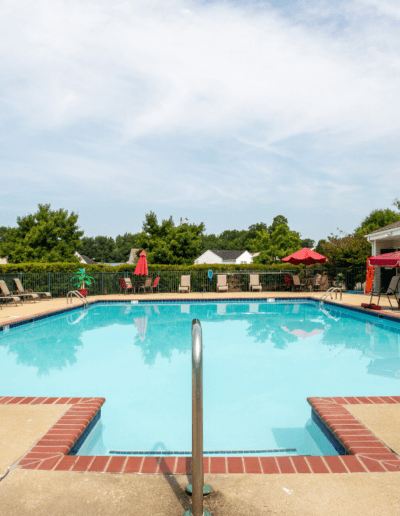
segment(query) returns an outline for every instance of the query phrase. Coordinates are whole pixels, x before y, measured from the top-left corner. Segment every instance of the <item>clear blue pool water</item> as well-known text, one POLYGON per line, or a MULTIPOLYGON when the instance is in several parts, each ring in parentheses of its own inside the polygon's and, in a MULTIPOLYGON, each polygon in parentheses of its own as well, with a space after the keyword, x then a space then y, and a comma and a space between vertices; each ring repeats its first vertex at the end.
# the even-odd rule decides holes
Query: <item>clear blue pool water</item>
POLYGON ((204 447, 205 451, 297 449, 286 454, 313 455, 336 454, 335 450, 311 419, 311 410, 305 398, 312 396, 351 396, 398 395, 400 370, 400 325, 340 308, 321 307, 311 302, 262 302, 126 304, 100 304, 26 325, 0 333, 0 394, 14 396, 98 396, 106 398, 101 418, 80 450, 80 454, 107 454, 111 451, 191 451, 191 320, 197 318, 201 321, 203 332, 204 393, 204 447))

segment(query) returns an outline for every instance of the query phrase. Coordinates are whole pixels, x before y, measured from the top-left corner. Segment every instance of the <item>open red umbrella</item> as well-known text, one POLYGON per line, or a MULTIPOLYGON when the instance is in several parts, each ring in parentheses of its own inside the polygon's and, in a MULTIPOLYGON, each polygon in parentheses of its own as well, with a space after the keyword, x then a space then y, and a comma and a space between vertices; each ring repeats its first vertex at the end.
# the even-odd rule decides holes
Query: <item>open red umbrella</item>
POLYGON ((328 261, 328 259, 322 255, 308 248, 304 248, 282 259, 283 262, 288 262, 297 265, 301 263, 308 265, 316 263, 324 263, 328 261))
POLYGON ((376 256, 369 257, 369 265, 374 266, 400 268, 400 251, 392 252, 376 256))
POLYGON ((148 276, 148 267, 146 255, 146 252, 143 250, 140 254, 134 273, 135 275, 139 275, 148 276))

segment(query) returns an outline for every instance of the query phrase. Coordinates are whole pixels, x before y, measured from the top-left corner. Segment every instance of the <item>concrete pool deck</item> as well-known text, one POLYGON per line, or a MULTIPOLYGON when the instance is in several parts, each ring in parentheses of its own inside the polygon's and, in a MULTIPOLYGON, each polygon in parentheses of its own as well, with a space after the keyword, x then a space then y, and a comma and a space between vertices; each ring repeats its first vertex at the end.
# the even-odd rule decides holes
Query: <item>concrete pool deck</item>
MULTIPOLYGON (((226 515, 239 516, 272 514, 308 516, 337 515, 379 515, 400 514, 400 475, 396 472, 314 474, 286 473, 268 474, 205 474, 205 481, 215 490, 203 505, 213 516, 226 515)), ((139 515, 180 515, 190 508, 190 500, 183 491, 188 479, 186 474, 130 474, 12 469, 0 483, 0 513, 15 515, 78 515, 139 515)), ((11 405, 0 405, 0 478, 8 466, 14 464, 66 413, 70 405, 17 404, 11 405)), ((356 418, 397 455, 400 451, 400 403, 386 404, 350 404, 345 406, 356 418)), ((220 294, 213 293, 180 295, 175 294, 92 296, 89 301, 100 299, 206 299, 285 297, 319 297, 321 293, 266 292, 254 294, 244 293, 220 294)), ((18 307, 4 307, 0 312, 0 324, 6 324, 67 307, 65 299, 55 299, 38 303, 27 303, 18 307)), ((354 294, 343 294, 342 305, 360 307, 361 302, 369 302, 369 296, 354 294)), ((382 313, 398 316, 399 310, 386 310, 382 313)), ((383 298, 380 304, 389 309, 389 305, 383 298)), ((82 303, 77 299, 72 303, 76 306, 82 303)))

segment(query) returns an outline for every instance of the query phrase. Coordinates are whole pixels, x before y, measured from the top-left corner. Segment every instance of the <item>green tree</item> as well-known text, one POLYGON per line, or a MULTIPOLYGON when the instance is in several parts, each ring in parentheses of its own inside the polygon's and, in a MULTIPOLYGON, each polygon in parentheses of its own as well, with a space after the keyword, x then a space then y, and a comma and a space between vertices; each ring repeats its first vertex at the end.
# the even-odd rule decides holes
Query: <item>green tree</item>
POLYGON ((131 248, 139 248, 139 239, 140 233, 134 234, 128 233, 123 234, 125 235, 118 235, 115 240, 116 247, 115 251, 115 255, 116 261, 122 263, 128 261, 130 254, 131 248))
POLYGON ((355 234, 362 235, 366 235, 376 230, 386 226, 392 223, 400 220, 400 213, 397 213, 392 210, 388 209, 378 209, 371 212, 362 222, 360 226, 356 229, 355 234))
POLYGON ((94 237, 86 237, 82 238, 78 252, 100 263, 111 263, 116 262, 116 245, 114 240, 112 237, 102 236, 98 236, 94 237))
POLYGON ((392 204, 400 211, 400 200, 396 198, 392 204))
POLYGON ((0 229, 0 244, 6 240, 8 232, 9 232, 10 228, 5 226, 1 226, 0 229))
POLYGON ((138 239, 140 249, 145 249, 149 263, 166 264, 192 264, 195 258, 200 254, 201 242, 201 235, 204 229, 204 223, 198 225, 185 223, 180 226, 174 226, 172 216, 167 220, 163 220, 160 226, 154 212, 145 215, 145 220, 143 224, 143 230, 138 239))
POLYGON ((310 249, 314 247, 315 245, 315 241, 311 239, 307 238, 309 239, 305 239, 301 240, 301 244, 302 248, 308 248, 310 249))
POLYGON ((360 234, 350 235, 342 237, 331 235, 327 241, 319 241, 321 254, 327 257, 331 266, 343 268, 359 265, 365 265, 367 259, 371 254, 371 245, 363 235, 360 234))
POLYGON ((270 235, 271 234, 275 231, 277 227, 281 225, 285 225, 288 226, 288 219, 285 217, 281 215, 277 215, 279 216, 274 217, 272 225, 268 227, 268 231, 270 235))
POLYGON ((253 251, 259 251, 260 255, 254 258, 254 263, 259 263, 266 264, 276 262, 302 248, 299 233, 290 230, 287 224, 283 223, 274 227, 276 228, 270 233, 264 229, 258 233, 257 238, 251 241, 250 242, 250 246, 253 251))
POLYGON ((39 204, 37 213, 17 218, 18 227, 9 229, 6 233, 4 240, 0 240, 0 256, 8 256, 9 263, 33 262, 73 262, 78 260, 73 254, 79 246, 83 231, 79 231, 77 223, 78 217, 73 211, 69 216, 68 211, 61 209, 54 211, 50 209, 50 204, 39 204))

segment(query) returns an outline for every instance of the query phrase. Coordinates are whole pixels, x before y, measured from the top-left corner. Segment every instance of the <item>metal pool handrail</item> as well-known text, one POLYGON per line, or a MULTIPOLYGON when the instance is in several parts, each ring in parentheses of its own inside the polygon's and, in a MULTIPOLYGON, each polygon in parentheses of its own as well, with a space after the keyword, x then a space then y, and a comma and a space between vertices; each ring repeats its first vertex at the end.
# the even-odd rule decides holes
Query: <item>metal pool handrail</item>
POLYGON ((74 291, 69 291, 67 294, 67 305, 69 301, 68 300, 70 299, 72 305, 72 294, 76 295, 82 302, 84 306, 84 307, 88 307, 88 302, 86 298, 79 292, 76 290, 72 290, 74 291))
POLYGON ((203 511, 203 489, 206 487, 211 491, 210 487, 204 485, 203 454, 203 399, 202 376, 202 333, 200 321, 197 319, 192 320, 192 487, 191 485, 193 511, 188 511, 184 514, 190 514, 197 516, 209 515, 208 511, 203 511))

